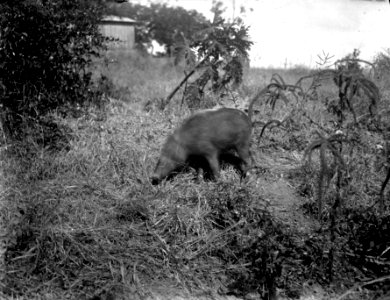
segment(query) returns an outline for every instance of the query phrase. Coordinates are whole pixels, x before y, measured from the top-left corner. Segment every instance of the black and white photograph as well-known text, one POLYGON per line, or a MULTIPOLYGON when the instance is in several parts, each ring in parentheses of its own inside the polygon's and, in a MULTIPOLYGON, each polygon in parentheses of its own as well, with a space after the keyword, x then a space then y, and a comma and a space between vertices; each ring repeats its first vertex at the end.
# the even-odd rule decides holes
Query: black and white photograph
POLYGON ((390 0, 1 0, 0 5, 0 300, 380 300, 390 299, 390 0))

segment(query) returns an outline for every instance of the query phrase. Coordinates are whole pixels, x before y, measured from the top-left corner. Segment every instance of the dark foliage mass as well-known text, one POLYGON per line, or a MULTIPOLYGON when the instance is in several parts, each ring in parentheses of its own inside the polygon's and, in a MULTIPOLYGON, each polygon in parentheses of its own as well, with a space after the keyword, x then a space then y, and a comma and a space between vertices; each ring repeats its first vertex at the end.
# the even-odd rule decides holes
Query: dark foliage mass
POLYGON ((180 7, 171 7, 164 3, 152 3, 148 6, 131 3, 127 3, 107 2, 108 9, 107 13, 119 16, 134 18, 138 23, 136 33, 136 42, 139 48, 144 48, 149 46, 153 40, 164 46, 168 54, 170 54, 174 45, 179 37, 182 35, 189 40, 194 33, 202 29, 206 28, 207 24, 209 23, 203 15, 194 10, 188 11, 180 7))
POLYGON ((390 273, 390 267, 388 263, 390 259, 389 245, 390 237, 390 216, 378 216, 374 213, 370 211, 355 210, 350 212, 347 223, 350 234, 348 238, 348 243, 351 248, 352 252, 357 254, 350 259, 356 266, 358 268, 370 273, 374 276, 383 276, 390 273))
POLYGON ((39 123, 41 118, 49 112, 56 109, 77 110, 78 106, 88 102, 98 102, 101 98, 94 86, 91 73, 88 69, 92 57, 98 55, 104 44, 104 39, 98 29, 98 23, 104 11, 101 1, 78 0, 32 1, 7 1, 0 4, 0 74, 1 103, 2 109, 0 119, 7 137, 20 138, 26 124, 30 127, 39 123))

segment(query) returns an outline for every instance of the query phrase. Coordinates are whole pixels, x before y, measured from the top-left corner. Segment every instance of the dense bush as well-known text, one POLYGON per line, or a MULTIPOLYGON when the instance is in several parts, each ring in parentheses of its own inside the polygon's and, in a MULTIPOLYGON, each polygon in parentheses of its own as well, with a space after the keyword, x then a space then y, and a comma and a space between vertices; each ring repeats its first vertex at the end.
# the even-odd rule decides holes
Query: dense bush
POLYGON ((81 0, 76 1, 66 0, 45 1, 33 0, 23 1, 5 1, 0 4, 0 66, 1 113, 0 120, 7 137, 18 138, 23 138, 26 127, 33 127, 41 123, 41 118, 53 110, 74 111, 81 105, 90 102, 97 102, 101 100, 100 94, 94 87, 91 73, 88 67, 93 56, 97 56, 104 45, 104 37, 99 33, 98 24, 104 10, 101 1, 81 0))

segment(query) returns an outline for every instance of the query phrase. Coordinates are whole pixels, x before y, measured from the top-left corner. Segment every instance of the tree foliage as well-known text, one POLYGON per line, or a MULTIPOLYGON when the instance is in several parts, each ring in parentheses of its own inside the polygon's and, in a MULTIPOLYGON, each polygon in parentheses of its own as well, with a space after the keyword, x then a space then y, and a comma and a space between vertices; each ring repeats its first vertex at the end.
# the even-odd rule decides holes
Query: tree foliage
POLYGON ((28 0, 14 2, 8 1, 0 4, 0 57, 1 121, 5 134, 9 137, 16 137, 20 134, 21 124, 28 120, 37 120, 51 111, 65 106, 74 107, 85 102, 99 99, 98 95, 94 89, 91 73, 88 69, 92 57, 99 55, 98 51, 104 47, 104 37, 99 33, 98 24, 104 12, 104 7, 100 1, 84 0, 56 0, 50 1, 28 0))
POLYGON ((167 101, 169 101, 182 85, 197 71, 199 75, 186 89, 184 93, 190 106, 197 106, 204 95, 205 88, 211 83, 211 88, 212 92, 222 94, 224 89, 225 90, 232 86, 237 87, 242 81, 244 66, 249 60, 249 49, 253 43, 249 39, 249 27, 245 26, 240 19, 236 19, 231 22, 227 22, 222 16, 222 11, 218 3, 214 8, 215 15, 213 22, 209 24, 206 28, 195 33, 190 40, 184 37, 176 43, 175 51, 176 59, 176 63, 184 59, 188 70, 184 79, 172 93, 168 96, 167 101))
POLYGON ((206 27, 208 22, 202 14, 194 10, 188 11, 181 7, 173 7, 169 6, 165 3, 151 3, 149 7, 140 4, 126 3, 122 3, 108 2, 108 13, 119 16, 132 18, 139 22, 136 32, 136 42, 138 46, 143 48, 148 46, 154 40, 165 47, 167 54, 170 54, 173 46, 181 35, 188 39, 196 32, 206 27))

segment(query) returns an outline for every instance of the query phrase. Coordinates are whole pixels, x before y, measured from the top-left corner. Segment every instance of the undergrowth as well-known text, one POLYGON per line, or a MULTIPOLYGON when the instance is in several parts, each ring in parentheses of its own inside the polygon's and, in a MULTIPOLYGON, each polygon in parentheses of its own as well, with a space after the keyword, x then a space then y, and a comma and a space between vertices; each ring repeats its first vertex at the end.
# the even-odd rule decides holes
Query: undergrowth
MULTIPOLYGON (((155 286, 177 286, 190 292, 231 294, 242 296, 254 293, 266 300, 278 291, 287 297, 298 298, 307 284, 317 284, 337 290, 353 287, 356 281, 388 275, 388 216, 379 217, 374 210, 366 209, 374 204, 380 180, 383 176, 383 156, 376 147, 379 137, 374 135, 362 136, 361 151, 350 150, 350 160, 345 162, 350 176, 345 178, 344 206, 339 213, 338 235, 332 240, 328 224, 329 214, 324 213, 318 227, 310 233, 304 233, 292 224, 286 224, 275 217, 265 191, 254 183, 258 178, 250 178, 242 181, 232 168, 222 169, 220 182, 195 181, 192 170, 154 187, 148 180, 158 158, 160 148, 165 139, 191 111, 176 98, 162 111, 156 103, 169 92, 180 71, 169 69, 169 63, 161 61, 157 64, 141 63, 140 72, 126 70, 127 64, 119 64, 116 76, 111 64, 108 68, 107 93, 122 100, 110 99, 105 112, 92 109, 81 118, 52 116, 58 126, 67 128, 66 142, 55 149, 37 144, 36 138, 29 143, 14 143, 2 147, 1 178, 2 191, 0 195, 5 274, 1 282, 1 297, 52 298, 86 299, 111 295, 142 299, 151 295, 155 286), (331 257, 333 272, 328 271, 331 257)), ((287 153, 301 157, 316 128, 327 128, 329 115, 319 113, 326 100, 321 98, 320 108, 310 104, 305 108, 318 123, 308 125, 300 119, 285 124, 284 128, 272 128, 260 139, 261 127, 255 126, 251 148, 257 158, 266 155, 282 156, 287 153)), ((313 154, 313 164, 296 165, 288 173, 286 179, 305 201, 303 209, 309 217, 317 213, 315 203, 319 157, 313 154)), ((326 178, 324 211, 331 211, 335 193, 335 176, 330 170, 326 178)), ((283 108, 273 113, 260 105, 255 110, 255 121, 286 117, 283 108)), ((236 96, 241 99, 248 99, 256 88, 246 80, 236 96)), ((269 166, 266 172, 253 175, 270 181, 277 177, 269 166)), ((386 291, 388 286, 385 282, 369 286, 386 291)), ((265 79, 257 71, 253 71, 262 84, 265 79)), ((298 70, 297 77, 306 70, 298 70)), ((260 170, 263 162, 257 161, 260 170)))
MULTIPOLYGON (((73 298, 98 296, 105 294, 124 294, 139 297, 148 290, 142 287, 161 284, 172 285, 178 284, 190 291, 200 290, 207 294, 214 287, 221 293, 244 295, 250 292, 258 293, 265 298, 281 288, 291 295, 298 296, 301 285, 295 283, 300 279, 309 278, 306 268, 315 268, 314 256, 307 254, 305 264, 295 260, 305 253, 301 237, 274 219, 268 210, 268 204, 253 186, 239 183, 239 176, 230 168, 222 172, 223 180, 218 183, 201 181, 196 183, 191 172, 183 174, 157 188, 149 184, 149 174, 154 166, 163 137, 176 126, 166 124, 166 115, 156 112, 147 114, 113 103, 105 121, 92 111, 88 117, 62 120, 75 132, 69 151, 52 152, 33 147, 21 151, 22 147, 8 148, 3 154, 9 158, 3 162, 3 185, 8 187, 1 195, 1 214, 6 230, 5 242, 8 247, 5 255, 6 275, 1 288, 5 295, 32 297, 38 294, 73 298), (296 274, 296 268, 302 270, 296 274)), ((170 114, 172 122, 180 122, 174 110, 170 114)))

